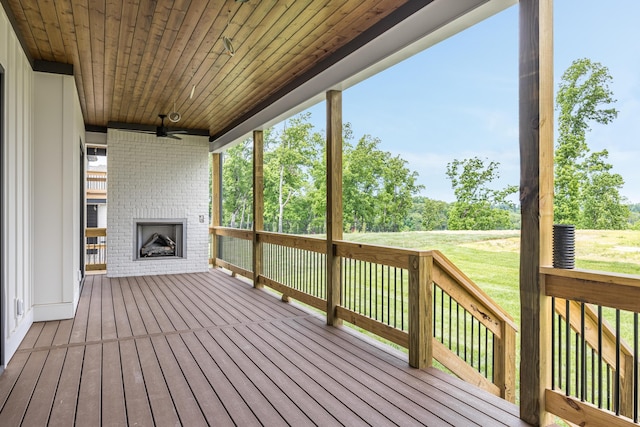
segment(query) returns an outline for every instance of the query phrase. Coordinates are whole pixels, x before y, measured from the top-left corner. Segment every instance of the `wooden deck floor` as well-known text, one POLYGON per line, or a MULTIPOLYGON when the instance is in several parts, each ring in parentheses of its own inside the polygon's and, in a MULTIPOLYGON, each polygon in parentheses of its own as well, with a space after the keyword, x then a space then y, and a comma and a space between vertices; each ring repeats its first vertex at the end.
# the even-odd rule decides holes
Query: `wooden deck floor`
POLYGON ((345 330, 324 326, 324 320, 218 271, 198 274, 111 279, 101 275, 87 277, 75 319, 34 324, 0 379, 0 426, 95 425, 205 425, 274 426, 337 425, 522 426, 517 407, 431 368, 423 371, 410 368, 401 356, 345 330))

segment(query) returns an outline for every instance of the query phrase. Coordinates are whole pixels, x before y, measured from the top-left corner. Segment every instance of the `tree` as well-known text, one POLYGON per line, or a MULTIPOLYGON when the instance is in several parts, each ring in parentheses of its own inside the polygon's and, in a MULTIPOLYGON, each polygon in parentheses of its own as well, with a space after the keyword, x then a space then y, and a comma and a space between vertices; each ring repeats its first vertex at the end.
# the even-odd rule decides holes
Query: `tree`
POLYGON ((246 140, 241 143, 227 150, 223 156, 222 180, 223 196, 223 214, 222 223, 231 227, 238 228, 245 228, 249 227, 251 223, 253 202, 252 204, 253 193, 252 144, 251 140, 246 140))
POLYGON ((381 231, 387 231, 396 232, 400 230, 405 220, 412 208, 413 198, 424 186, 416 184, 418 173, 410 170, 406 165, 409 163, 398 155, 393 157, 386 151, 383 155, 382 182, 381 188, 376 201, 377 202, 379 217, 377 224, 381 231))
POLYGON ((562 76, 556 100, 556 108, 559 112, 558 117, 558 138, 555 154, 554 222, 572 224, 582 228, 625 228, 629 215, 619 191, 624 183, 622 176, 610 172, 612 166, 606 162, 609 153, 605 150, 591 154, 586 139, 587 133, 591 130, 590 123, 607 124, 617 117, 618 111, 611 106, 615 101, 609 85, 612 79, 607 67, 587 59, 578 59, 572 63, 562 76))
POLYGON ((306 194, 307 187, 310 181, 308 176, 309 168, 320 151, 319 145, 322 141, 321 136, 313 133, 313 125, 309 123, 310 113, 306 113, 295 117, 287 121, 282 132, 278 134, 274 133, 265 138, 264 170, 265 180, 265 215, 269 216, 277 222, 277 232, 282 233, 284 228, 285 214, 285 209, 295 196, 302 196, 306 194))
POLYGON ((379 189, 384 158, 383 153, 377 148, 381 140, 365 134, 354 147, 344 144, 343 149, 343 218, 345 227, 349 230, 364 232, 373 225, 375 213, 375 199, 379 189))
POLYGON ((583 188, 581 200, 583 207, 579 224, 582 228, 593 229, 623 229, 627 228, 630 215, 629 207, 625 203, 618 190, 625 184, 621 176, 610 172, 612 166, 604 161, 608 156, 607 150, 591 154, 584 163, 586 180, 583 184, 583 188))
POLYGON ((447 224, 450 206, 447 202, 425 198, 422 219, 422 225, 424 230, 443 230, 447 229, 447 224))
POLYGON ((454 230, 480 230, 505 229, 510 227, 509 214, 507 210, 497 208, 498 205, 512 205, 506 198, 517 191, 517 187, 511 185, 501 190, 492 190, 487 185, 499 176, 499 162, 490 161, 486 166, 484 161, 477 157, 461 160, 455 159, 447 165, 447 175, 451 183, 456 199, 452 206, 448 216, 448 228, 454 230))
POLYGON ((398 156, 394 156, 389 152, 380 151, 379 147, 381 140, 365 134, 353 148, 350 144, 344 144, 343 165, 343 190, 344 224, 348 230, 365 232, 369 230, 380 231, 399 231, 412 207, 413 198, 423 187, 416 183, 418 174, 406 167, 407 161, 398 156))

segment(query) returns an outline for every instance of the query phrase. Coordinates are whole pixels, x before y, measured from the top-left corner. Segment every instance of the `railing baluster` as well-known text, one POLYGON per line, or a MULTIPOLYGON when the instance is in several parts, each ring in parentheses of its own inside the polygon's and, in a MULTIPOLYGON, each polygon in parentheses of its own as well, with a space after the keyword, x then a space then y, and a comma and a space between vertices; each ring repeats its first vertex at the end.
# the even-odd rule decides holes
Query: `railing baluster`
POLYGON ((611 410, 611 394, 610 389, 611 391, 611 369, 609 364, 606 364, 606 380, 607 400, 607 404, 606 409, 611 410))
POLYGON ((365 271, 367 271, 367 265, 368 267, 368 273, 369 295, 369 307, 368 312, 370 317, 372 317, 373 313, 372 308, 373 297, 372 299, 373 292, 372 294, 373 289, 372 270, 372 263, 368 262, 366 263, 365 264, 365 271))
POLYGON ((595 353, 595 349, 591 348, 591 403, 595 404, 595 353))
MULTIPOLYGON (((391 323, 390 315, 391 303, 391 293, 390 272, 390 268, 391 267, 387 266, 387 317, 387 324, 390 325, 391 323)), ((384 265, 383 267, 383 277, 384 275, 384 265)))
POLYGON ((398 323, 397 318, 397 297, 398 299, 397 292, 397 270, 394 266, 393 272, 394 270, 394 298, 393 302, 394 322, 392 326, 397 327, 398 323))
POLYGON ((580 328, 581 344, 581 371, 580 369, 581 377, 580 381, 581 385, 581 391, 580 395, 581 401, 585 402, 586 396, 586 348, 585 325, 585 304, 581 302, 581 324, 580 328))
POLYGON ((575 393, 579 398, 580 390, 579 380, 580 378, 580 344, 579 346, 580 338, 578 331, 574 335, 575 341, 574 339, 575 357, 574 361, 575 363, 574 369, 575 371, 575 393))
POLYGON ((449 296, 448 305, 449 305, 449 309, 448 336, 448 347, 451 351, 452 347, 452 321, 451 323, 452 315, 452 298, 453 297, 449 296))
POLYGON ((485 334, 485 362, 484 360, 485 366, 485 377, 488 377, 488 352, 489 354, 488 347, 488 340, 489 332, 487 328, 486 327, 484 328, 485 334))
POLYGON ((374 268, 375 272, 374 276, 375 284, 374 288, 375 290, 374 294, 375 300, 375 305, 374 303, 375 311, 375 319, 378 320, 378 300, 379 302, 378 295, 378 276, 377 272, 378 270, 377 265, 376 263, 375 270, 374 268))
POLYGON ((563 337, 562 332, 563 322, 561 318, 560 314, 558 314, 558 357, 557 361, 558 365, 558 388, 561 389, 563 388, 562 383, 563 376, 562 373, 562 365, 563 367, 562 358, 562 343, 563 337))
POLYGON ((598 408, 602 409, 602 400, 603 378, 602 380, 603 368, 602 364, 603 358, 603 351, 602 328, 602 306, 597 306, 598 316, 598 389, 599 393, 598 398, 598 408))
POLYGON ((459 311, 460 305, 456 303, 456 354, 459 358, 460 354, 460 318, 459 311))
POLYGON ((436 338, 442 343, 442 337, 438 338, 438 331, 440 330, 440 326, 442 322, 441 317, 442 319, 441 305, 438 305, 438 301, 440 298, 438 295, 442 294, 442 289, 434 286, 434 306, 433 310, 434 336, 436 338))
POLYGON ((634 378, 633 383, 633 418, 634 422, 638 423, 639 413, 638 415, 640 400, 638 394, 639 371, 638 348, 638 341, 639 337, 638 330, 638 313, 634 313, 633 317, 634 329, 633 342, 634 354, 633 358, 634 364, 633 374, 634 378))
POLYGON ((556 354, 555 343, 555 332, 556 327, 555 322, 556 317, 555 314, 556 313, 555 308, 555 297, 552 297, 551 300, 551 358, 551 390, 555 389, 555 358, 556 354))
POLYGON ((440 332, 441 342, 444 342, 444 292, 441 288, 440 291, 440 332))
POLYGON ((401 321, 401 328, 404 332, 405 328, 405 307, 404 302, 405 298, 404 289, 404 269, 400 269, 401 280, 401 310, 402 314, 401 321))
POLYGON ((615 315, 615 328, 616 338, 615 353, 616 359, 614 386, 614 406, 616 415, 620 415, 620 352, 620 310, 616 308, 615 315))
POLYGON ((566 391, 566 395, 569 396, 570 394, 570 380, 571 382, 570 373, 570 352, 571 354, 570 348, 571 344, 570 337, 571 330, 570 315, 570 301, 566 299, 566 312, 565 316, 566 322, 566 344, 565 348, 566 354, 566 379, 565 383, 566 391))

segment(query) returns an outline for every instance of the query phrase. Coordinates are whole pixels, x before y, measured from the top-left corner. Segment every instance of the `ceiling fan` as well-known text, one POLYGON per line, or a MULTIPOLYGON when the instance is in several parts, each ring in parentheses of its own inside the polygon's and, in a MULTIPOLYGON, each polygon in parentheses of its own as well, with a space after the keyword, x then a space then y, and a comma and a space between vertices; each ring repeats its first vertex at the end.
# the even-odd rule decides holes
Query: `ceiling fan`
POLYGON ((161 125, 156 128, 156 137, 166 137, 174 139, 180 140, 182 139, 175 134, 185 134, 188 132, 184 130, 170 130, 164 123, 164 119, 168 116, 165 114, 159 114, 158 116, 161 120, 161 125))

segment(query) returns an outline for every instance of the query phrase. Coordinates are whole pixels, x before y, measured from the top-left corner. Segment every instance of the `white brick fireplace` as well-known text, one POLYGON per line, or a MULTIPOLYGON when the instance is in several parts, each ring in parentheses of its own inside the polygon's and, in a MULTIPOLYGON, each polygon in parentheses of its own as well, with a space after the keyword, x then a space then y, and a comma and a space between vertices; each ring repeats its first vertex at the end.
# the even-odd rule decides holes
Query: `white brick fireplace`
POLYGON ((208 203, 209 199, 208 184, 208 137, 180 135, 182 139, 158 138, 154 135, 108 129, 107 140, 109 152, 108 163, 107 258, 107 275, 111 277, 160 274, 171 274, 207 271, 208 266, 208 203), (179 230, 181 237, 171 236, 179 241, 180 249, 174 256, 148 257, 139 257, 140 239, 148 240, 148 231, 143 235, 139 223, 151 228, 179 230))

